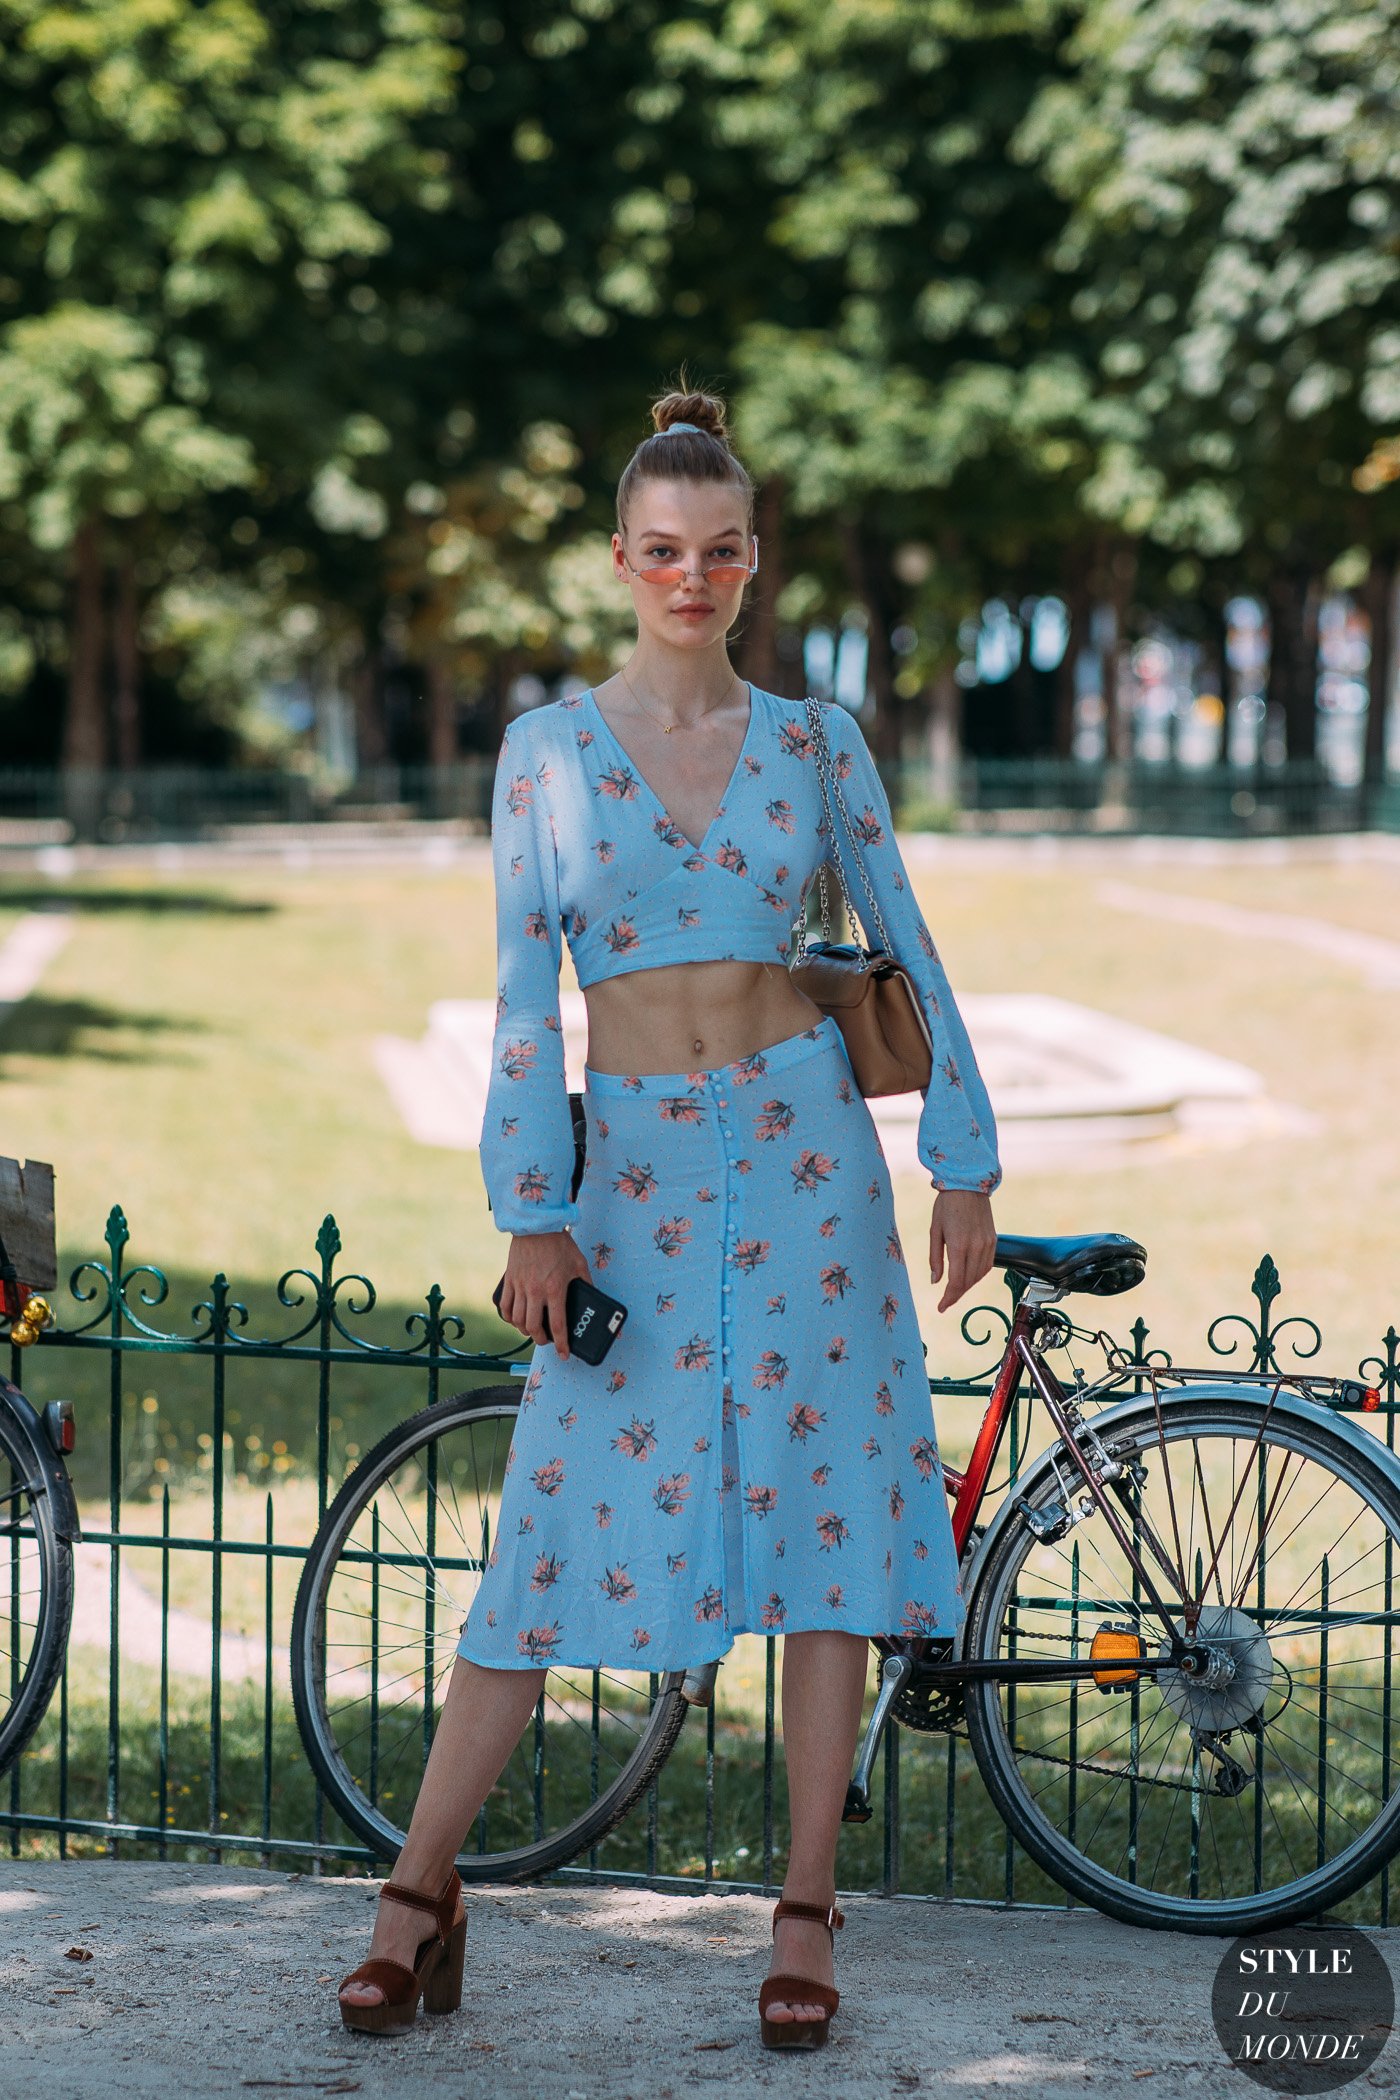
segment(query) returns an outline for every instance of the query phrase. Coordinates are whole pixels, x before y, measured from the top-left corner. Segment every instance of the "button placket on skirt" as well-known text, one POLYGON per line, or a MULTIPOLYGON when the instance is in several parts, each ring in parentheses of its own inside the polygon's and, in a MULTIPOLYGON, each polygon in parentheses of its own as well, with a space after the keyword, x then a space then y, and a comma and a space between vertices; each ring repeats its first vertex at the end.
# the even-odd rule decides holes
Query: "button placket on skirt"
POLYGON ((720 1387, 721 1403, 720 1454, 720 1505, 722 1532, 726 1622, 747 1623, 751 1585, 742 1501, 743 1453, 734 1393, 732 1308, 733 1288, 733 1254, 737 1236, 738 1180, 733 1154, 732 1069, 724 1067, 706 1074, 707 1090, 711 1098, 723 1167, 721 1230, 719 1240, 720 1387))

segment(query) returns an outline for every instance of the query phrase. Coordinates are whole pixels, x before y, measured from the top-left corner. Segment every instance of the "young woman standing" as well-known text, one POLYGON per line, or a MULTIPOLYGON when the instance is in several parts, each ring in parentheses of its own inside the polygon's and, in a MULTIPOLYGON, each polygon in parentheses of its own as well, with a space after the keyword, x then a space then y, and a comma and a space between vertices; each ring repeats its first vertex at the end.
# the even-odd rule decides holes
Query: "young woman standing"
MULTIPOLYGON (((619 482, 613 572, 633 594, 638 643, 616 677, 513 721, 501 746, 493 809, 500 995, 481 1157, 497 1227, 512 1234, 500 1311, 540 1346, 521 1398, 493 1551, 469 1613, 407 1837, 375 1926, 370 1959, 340 1987, 345 2024, 380 2030, 412 2019, 426 1982, 430 2006, 456 2003, 466 1922, 454 1857, 533 1711, 548 1665, 686 1668, 725 1653, 739 1632, 783 1632, 782 1719, 792 1837, 759 2018, 769 2047, 818 2046, 838 2002, 832 1974, 836 1843, 857 1738, 871 1633, 954 1634, 963 1613, 921 1345, 883 1151, 836 1026, 796 986, 787 964, 809 883, 832 851, 805 709, 738 678, 726 647, 757 557, 750 479, 728 446, 722 405, 709 395, 668 393, 619 482), (557 991, 565 936, 587 1004, 586 1165, 576 1198, 557 991), (633 1314, 601 1368, 567 1355, 564 1293, 574 1275, 596 1281, 633 1314)), ((855 719, 827 704, 827 745, 893 948, 915 978, 935 1043, 918 1144, 935 1189, 928 1258, 945 1310, 993 1266, 992 1194, 1000 1179, 994 1120, 966 1033, 903 868, 883 787, 855 719)))

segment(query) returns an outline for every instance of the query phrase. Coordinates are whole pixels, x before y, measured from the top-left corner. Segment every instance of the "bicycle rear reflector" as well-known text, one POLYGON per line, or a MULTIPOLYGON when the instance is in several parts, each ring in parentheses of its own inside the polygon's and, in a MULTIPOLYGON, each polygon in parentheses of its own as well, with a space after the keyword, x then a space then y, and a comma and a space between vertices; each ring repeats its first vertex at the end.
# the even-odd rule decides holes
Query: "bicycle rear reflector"
MULTIPOLYGON (((1131 1627, 1104 1622, 1093 1636, 1090 1647, 1090 1659, 1095 1662, 1119 1659, 1140 1660, 1145 1653, 1145 1646, 1139 1634, 1131 1627)), ((1139 1673, 1131 1668, 1094 1669, 1093 1680, 1103 1690, 1122 1689, 1139 1680, 1139 1673)))

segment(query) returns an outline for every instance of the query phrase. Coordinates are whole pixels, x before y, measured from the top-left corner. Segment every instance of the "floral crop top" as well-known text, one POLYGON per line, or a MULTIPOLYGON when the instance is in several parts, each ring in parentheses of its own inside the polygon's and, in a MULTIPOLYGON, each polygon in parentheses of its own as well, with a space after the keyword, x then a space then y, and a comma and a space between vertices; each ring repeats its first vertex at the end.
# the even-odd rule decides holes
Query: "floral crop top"
MULTIPOLYGON (((480 1157, 495 1224, 503 1232, 538 1233, 568 1227, 578 1214, 569 1194, 575 1153, 559 1009, 561 933, 567 938, 580 988, 620 974, 689 961, 736 959, 786 963, 829 837, 811 734, 803 705, 751 686, 750 720, 741 750, 713 820, 698 847, 681 832, 615 736, 589 689, 512 720, 501 743, 493 795, 492 839, 497 908, 498 998, 480 1157)), ((858 723, 842 705, 827 702, 824 716, 834 767, 895 954, 915 979, 934 1039, 933 1074, 921 1112, 917 1150, 938 1189, 994 1190, 1001 1178, 993 1113, 961 1016, 904 869, 884 788, 858 723)), ((846 860, 847 883, 858 901, 864 885, 846 860)))

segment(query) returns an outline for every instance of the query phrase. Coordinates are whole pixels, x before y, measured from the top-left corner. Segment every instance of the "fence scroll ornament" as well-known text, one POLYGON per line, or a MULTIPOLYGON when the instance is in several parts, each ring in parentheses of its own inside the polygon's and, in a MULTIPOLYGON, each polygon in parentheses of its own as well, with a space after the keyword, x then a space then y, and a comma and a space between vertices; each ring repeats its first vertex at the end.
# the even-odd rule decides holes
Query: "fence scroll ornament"
MULTIPOLYGON (((119 1206, 107 1216, 104 1253, 79 1260, 52 1296, 56 1322, 23 1350, 0 1318, 0 1343, 10 1339, 9 1374, 38 1404, 81 1383, 78 1448, 85 1553, 107 1550, 111 1569, 109 1689, 92 1708, 80 1678, 43 1722, 58 1735, 54 1755, 16 1765, 0 1820, 18 1844, 76 1837, 107 1847, 183 1847, 195 1855, 349 1863, 371 1857, 363 1846, 325 1828, 319 1799, 288 1785, 297 1762, 295 1730, 273 1675, 285 1666, 287 1573, 305 1563, 308 1495, 278 1502, 275 1538, 273 1496, 226 1503, 219 1452, 232 1447, 236 1421, 228 1367, 243 1359, 299 1367, 261 1387, 258 1404, 306 1431, 301 1447, 247 1466, 246 1489, 296 1469, 323 1513, 359 1447, 334 1441, 342 1396, 387 1425, 466 1386, 517 1384, 531 1346, 509 1330, 499 1346, 468 1347, 469 1335, 493 1345, 500 1326, 487 1306, 452 1310, 437 1283, 412 1308, 388 1307, 368 1276, 342 1266, 343 1236, 333 1215, 322 1220, 311 1260, 240 1296, 224 1271, 190 1288, 187 1317, 177 1319, 176 1288, 159 1264, 130 1260, 131 1230, 119 1206), (176 1711, 176 1687, 165 1684, 165 1578, 181 1569, 210 1602, 197 1782, 208 1794, 207 1830, 180 1813, 167 1715, 176 1711), (222 1570, 253 1565, 263 1594, 257 1656, 238 1681, 263 1684, 257 1728, 264 1747, 237 1761, 223 1746, 233 1703, 223 1674, 229 1642, 251 1643, 221 1625, 222 1570), (160 1627, 159 1717, 141 1707, 140 1675, 125 1636, 129 1582, 160 1627), (154 1458, 143 1473, 130 1410, 161 1431, 177 1473, 204 1474, 207 1505, 171 1498, 171 1467, 154 1458), (127 1390, 164 1358, 181 1393, 179 1420, 163 1397, 140 1400, 127 1390), (153 1741, 150 1808, 135 1777, 153 1741), (98 1774, 79 1800, 73 1775, 98 1774), (160 1572, 143 1575, 142 1553, 160 1572)), ((773 1774, 777 1767, 775 1637, 765 1636, 763 1737, 708 1736, 699 1788, 707 1819, 693 1831, 681 1796, 646 1817, 644 1880, 667 1881, 654 1862, 669 1847, 735 1886, 767 1887, 774 1864, 773 1774), (712 1815, 714 1786, 761 1774, 762 1813, 749 1780, 722 1817, 712 1815), (737 1838, 716 1867, 715 1830, 737 1838)), ((951 1894, 983 1874, 985 1845, 977 1835, 977 1782, 958 1739, 912 1738, 891 1733, 883 1826, 871 1825, 888 1893, 910 1886, 930 1851, 927 1813, 937 1815, 935 1890, 951 1894), (913 1806, 926 1781, 936 1786, 937 1809, 913 1806), (916 1761, 937 1755, 937 1782, 916 1761), (900 1787, 906 1816, 901 1856, 900 1787)), ((1316 1358, 1323 1334, 1314 1320, 1279 1313, 1283 1282, 1267 1253, 1253 1272, 1251 1313, 1222 1312, 1208 1328, 1208 1349, 1226 1378, 1242 1375, 1246 1342, 1255 1376, 1316 1358)), ((1084 1385, 1081 1361, 1096 1352, 1124 1397, 1174 1366, 1138 1317, 1122 1340, 1073 1318, 1095 1302, 1071 1298, 1055 1308, 1066 1389, 1084 1385)), ((929 1380, 936 1414, 940 1395, 987 1396, 1025 1280, 1008 1268, 1003 1303, 990 1292, 959 1320, 973 1369, 929 1380)), ((1392 1324, 1359 1368, 1362 1383, 1379 1391, 1385 1442, 1393 1448, 1400 1397, 1400 1334, 1392 1324)), ((1014 1416, 1000 1466, 1014 1479, 1030 1458, 1027 1405, 1014 1416)), ((1015 1901, 1018 1869, 1007 1849, 1003 1897, 1015 1901)), ((1389 1921, 1389 1880, 1381 1878, 1379 1923, 1389 1921)))

